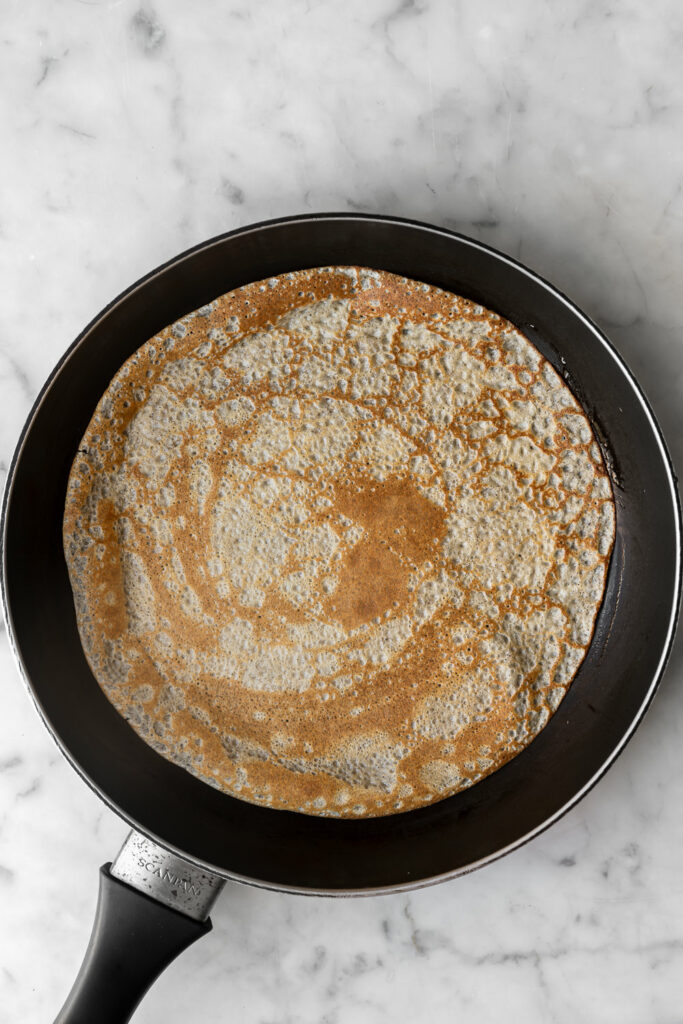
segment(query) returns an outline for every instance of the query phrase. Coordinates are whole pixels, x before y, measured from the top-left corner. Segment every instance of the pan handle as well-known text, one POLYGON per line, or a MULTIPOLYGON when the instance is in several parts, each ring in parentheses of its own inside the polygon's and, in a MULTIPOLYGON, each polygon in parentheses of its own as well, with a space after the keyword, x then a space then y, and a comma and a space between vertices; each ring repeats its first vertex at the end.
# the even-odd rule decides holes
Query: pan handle
POLYGON ((206 916, 224 884, 220 877, 200 870, 134 832, 129 836, 113 866, 106 863, 100 870, 100 886, 94 924, 82 965, 72 989, 54 1024, 126 1024, 152 983, 181 952, 212 929, 212 923, 206 916))

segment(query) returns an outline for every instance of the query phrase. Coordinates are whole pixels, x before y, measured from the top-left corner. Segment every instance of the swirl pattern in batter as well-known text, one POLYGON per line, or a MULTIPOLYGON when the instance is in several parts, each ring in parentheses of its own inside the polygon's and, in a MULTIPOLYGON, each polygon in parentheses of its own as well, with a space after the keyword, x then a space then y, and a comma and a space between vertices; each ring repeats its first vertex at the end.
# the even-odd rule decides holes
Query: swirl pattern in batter
POLYGON ((554 369, 511 323, 480 306, 428 285, 364 268, 334 267, 300 271, 245 286, 190 314, 143 345, 120 369, 96 409, 71 470, 64 521, 65 550, 84 650, 100 687, 140 736, 161 754, 222 791, 252 802, 318 815, 368 817, 416 808, 459 791, 499 768, 532 740, 559 705, 586 652, 602 597, 614 532, 614 502, 601 454, 583 410, 554 369))

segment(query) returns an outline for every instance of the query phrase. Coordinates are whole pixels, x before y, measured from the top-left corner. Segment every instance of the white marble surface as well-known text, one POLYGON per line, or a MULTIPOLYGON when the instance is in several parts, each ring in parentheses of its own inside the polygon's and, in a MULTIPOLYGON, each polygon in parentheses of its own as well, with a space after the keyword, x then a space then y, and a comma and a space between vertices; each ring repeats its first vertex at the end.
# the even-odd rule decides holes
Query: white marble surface
MULTIPOLYGON (((81 328, 106 302, 137 277, 196 241, 241 224, 298 211, 359 210, 414 216, 458 228, 521 258, 567 291, 606 329, 644 384, 680 468, 683 463, 683 79, 679 71, 683 10, 675 0, 563 0, 477 0, 270 0, 156 0, 59 0, 34 4, 7 1, 0 20, 0 451, 3 473, 25 414, 51 366, 81 328)), ((679 644, 656 702, 633 742, 599 787, 549 833, 483 872, 413 895, 354 901, 313 900, 230 886, 214 913, 215 929, 158 982, 135 1021, 265 1024, 363 1024, 519 1021, 606 1024, 675 1024, 683 1019, 680 978, 683 970, 683 772, 681 768, 683 661, 679 644)), ((0 1021, 50 1021, 70 986, 88 937, 100 863, 111 857, 126 830, 63 762, 30 706, 1 636, 2 701, 0 727, 0 1021)))

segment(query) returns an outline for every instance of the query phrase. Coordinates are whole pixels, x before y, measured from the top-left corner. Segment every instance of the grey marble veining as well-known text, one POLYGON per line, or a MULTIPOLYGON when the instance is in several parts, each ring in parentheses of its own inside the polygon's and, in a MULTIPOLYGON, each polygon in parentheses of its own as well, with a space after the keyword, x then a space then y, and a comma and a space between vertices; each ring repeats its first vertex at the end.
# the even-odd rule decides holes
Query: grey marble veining
MULTIPOLYGON (((640 379, 655 409, 679 468, 683 465, 683 79, 680 68, 683 10, 674 0, 595 2, 404 0, 205 0, 200 4, 122 0, 57 0, 49 4, 6 4, 0 22, 0 281, 0 469, 4 475, 21 423, 51 366, 88 320, 133 280, 184 248, 219 232, 254 221, 302 211, 356 210, 412 216, 456 228, 518 257, 573 297, 605 329, 640 379)), ((679 866, 683 835, 681 647, 679 642, 657 700, 635 738, 606 778, 573 812, 533 843, 477 874, 412 894, 356 901, 305 899, 230 885, 213 912, 214 930, 159 981, 135 1018, 139 1023, 200 1018, 208 1024, 359 1024, 515 1021, 606 1024, 676 1024, 682 1019, 683 897, 679 866)), ((35 716, 1 636, 3 696, 0 720, 0 1020, 35 1024, 53 1017, 73 979, 89 934, 97 888, 97 866, 116 852, 127 831, 66 765, 35 716)))

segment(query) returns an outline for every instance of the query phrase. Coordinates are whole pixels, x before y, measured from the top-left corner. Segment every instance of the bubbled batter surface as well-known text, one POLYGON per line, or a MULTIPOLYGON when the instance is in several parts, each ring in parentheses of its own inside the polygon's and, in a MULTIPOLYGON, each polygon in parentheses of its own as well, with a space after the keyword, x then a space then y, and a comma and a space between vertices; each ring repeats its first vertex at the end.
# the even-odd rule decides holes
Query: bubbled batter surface
POLYGON ((508 321, 466 300, 417 282, 364 268, 334 267, 295 272, 239 288, 158 333, 123 365, 97 407, 72 466, 64 520, 64 544, 84 650, 99 685, 136 732, 159 753, 219 789, 248 801, 317 815, 369 817, 409 810, 457 792, 496 770, 529 743, 557 709, 587 650, 602 595, 614 532, 613 495, 591 427, 570 390, 534 347, 508 321))

